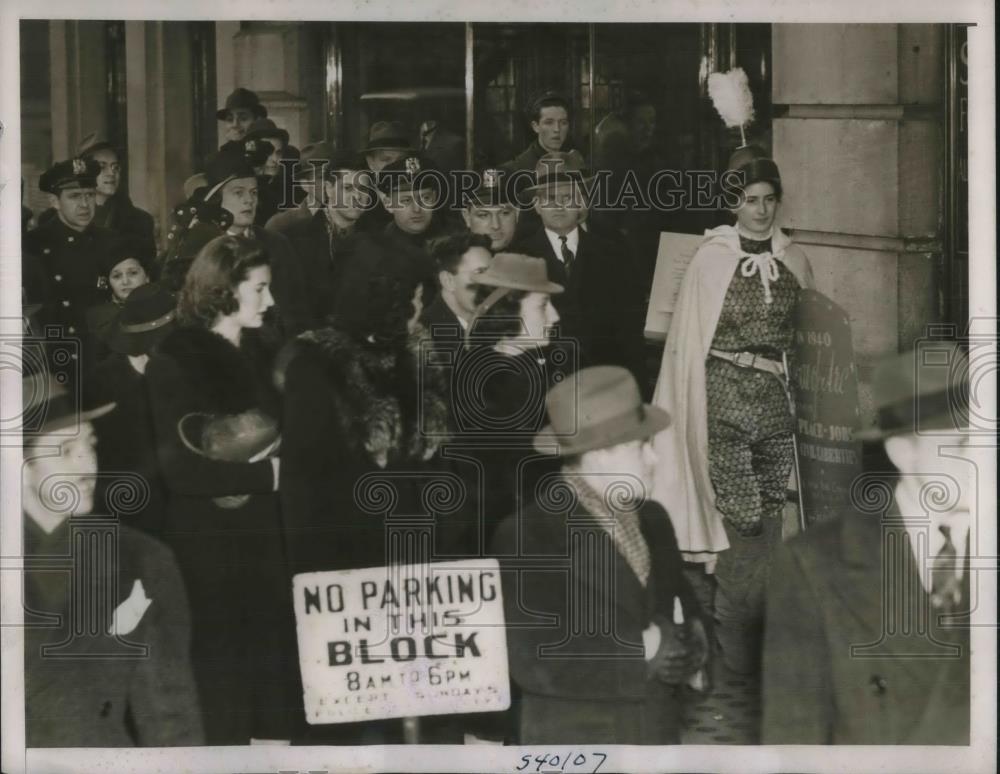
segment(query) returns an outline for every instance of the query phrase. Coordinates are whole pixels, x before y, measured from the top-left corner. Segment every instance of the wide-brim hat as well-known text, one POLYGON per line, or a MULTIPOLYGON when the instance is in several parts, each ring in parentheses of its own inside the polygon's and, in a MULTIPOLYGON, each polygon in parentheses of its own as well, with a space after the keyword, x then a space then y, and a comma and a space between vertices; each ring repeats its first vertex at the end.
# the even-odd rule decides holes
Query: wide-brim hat
POLYGON ((95 188, 98 175, 101 171, 98 163, 90 158, 75 157, 55 164, 39 177, 39 187, 42 192, 58 195, 60 191, 72 188, 95 188))
POLYGON ((115 408, 115 402, 102 403, 85 408, 74 399, 74 394, 46 370, 22 378, 22 434, 24 438, 35 437, 71 428, 105 415, 115 408))
POLYGON ((244 152, 242 143, 236 142, 228 142, 209 160, 206 166, 206 176, 209 186, 204 195, 204 199, 207 200, 220 190, 225 184, 235 179, 256 178, 256 171, 244 152))
POLYGON ((573 150, 566 152, 562 151, 545 153, 537 162, 535 171, 534 182, 522 189, 523 193, 535 194, 544 189, 562 186, 585 186, 594 180, 595 176, 588 173, 585 167, 585 162, 582 156, 578 151, 573 150))
POLYGON ((258 95, 254 92, 241 87, 235 89, 227 98, 224 107, 218 109, 216 114, 218 120, 226 120, 228 116, 233 110, 240 109, 245 109, 251 112, 255 116, 259 118, 266 118, 268 114, 266 107, 261 104, 258 95))
POLYGON ((134 289, 126 299, 112 329, 108 344, 113 351, 123 354, 135 356, 146 354, 168 335, 175 325, 176 313, 176 299, 172 293, 158 283, 150 283, 134 289))
POLYGON ((596 366, 582 369, 550 389, 546 397, 546 407, 549 423, 535 437, 533 443, 536 450, 545 453, 567 456, 610 447, 636 440, 646 440, 669 426, 671 420, 668 412, 643 402, 635 377, 627 369, 617 366, 596 366))
POLYGON ((967 356, 955 343, 940 341, 921 341, 916 348, 884 359, 876 365, 872 379, 872 400, 876 415, 876 426, 855 433, 855 438, 862 441, 880 440, 897 435, 937 431, 960 430, 969 426, 969 369, 967 356))
POLYGON ((277 126, 274 121, 268 118, 258 118, 249 127, 244 137, 245 140, 262 140, 270 138, 279 139, 283 146, 287 146, 289 141, 289 133, 284 129, 277 126))
POLYGON ((565 290, 564 286, 549 280, 547 273, 547 265, 544 259, 513 253, 498 253, 493 258, 488 268, 483 272, 476 275, 475 280, 477 284, 506 289, 545 293, 552 295, 561 293, 565 290))
POLYGON ((394 121, 379 121, 371 126, 367 145, 360 152, 364 154, 379 150, 397 150, 412 154, 415 150, 412 141, 408 138, 406 130, 401 123, 394 121))

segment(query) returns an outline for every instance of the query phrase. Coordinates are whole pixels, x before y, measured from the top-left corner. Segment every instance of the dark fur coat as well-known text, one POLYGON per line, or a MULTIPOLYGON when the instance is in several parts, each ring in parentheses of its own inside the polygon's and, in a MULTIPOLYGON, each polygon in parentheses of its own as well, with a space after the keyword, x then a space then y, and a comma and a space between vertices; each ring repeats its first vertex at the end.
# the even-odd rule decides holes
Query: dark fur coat
POLYGON ((395 489, 397 512, 403 514, 415 495, 407 478, 433 470, 431 459, 444 438, 447 426, 447 405, 440 373, 419 369, 420 332, 394 346, 365 345, 336 328, 324 328, 301 335, 285 349, 278 371, 284 394, 281 490, 283 515, 288 531, 289 552, 294 572, 379 566, 385 562, 383 521, 360 507, 354 493, 359 480, 371 473, 382 473, 395 489))

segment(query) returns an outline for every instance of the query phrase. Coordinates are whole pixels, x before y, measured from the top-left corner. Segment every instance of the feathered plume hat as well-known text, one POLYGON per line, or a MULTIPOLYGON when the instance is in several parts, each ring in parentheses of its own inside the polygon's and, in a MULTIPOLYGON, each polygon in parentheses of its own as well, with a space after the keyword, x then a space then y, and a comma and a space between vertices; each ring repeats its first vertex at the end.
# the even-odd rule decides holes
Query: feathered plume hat
POLYGON ((742 142, 740 146, 730 157, 727 169, 735 171, 741 171, 745 174, 744 185, 765 181, 773 184, 776 190, 780 190, 780 174, 776 165, 761 148, 747 143, 746 128, 754 119, 753 97, 749 85, 748 77, 742 68, 737 67, 725 73, 714 72, 708 76, 708 92, 714 106, 727 128, 739 128, 742 142))
POLYGON ((747 146, 745 127, 754 120, 753 97, 749 87, 748 77, 742 68, 737 67, 725 73, 715 72, 708 76, 708 92, 714 106, 728 128, 739 128, 742 142, 740 147, 747 146))

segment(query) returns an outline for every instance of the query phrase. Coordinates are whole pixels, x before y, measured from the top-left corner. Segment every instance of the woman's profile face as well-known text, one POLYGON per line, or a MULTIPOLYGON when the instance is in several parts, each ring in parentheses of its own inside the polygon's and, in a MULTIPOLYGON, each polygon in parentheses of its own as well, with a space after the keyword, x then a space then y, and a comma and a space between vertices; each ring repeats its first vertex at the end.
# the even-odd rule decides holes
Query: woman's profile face
POLYGON ((264 313, 275 303, 270 291, 271 271, 269 266, 257 266, 250 270, 246 279, 239 283, 235 290, 236 297, 239 304, 238 310, 234 313, 241 328, 259 328, 263 323, 264 313))
POLYGON ((516 341, 529 341, 541 346, 548 345, 552 327, 561 319, 551 302, 550 294, 538 292, 530 292, 520 301, 520 315, 523 325, 522 332, 512 339, 516 341))
POLYGON ((740 206, 735 211, 740 229, 749 236, 762 239, 769 237, 776 216, 779 202, 773 184, 766 182, 758 182, 747 186, 744 190, 740 206))

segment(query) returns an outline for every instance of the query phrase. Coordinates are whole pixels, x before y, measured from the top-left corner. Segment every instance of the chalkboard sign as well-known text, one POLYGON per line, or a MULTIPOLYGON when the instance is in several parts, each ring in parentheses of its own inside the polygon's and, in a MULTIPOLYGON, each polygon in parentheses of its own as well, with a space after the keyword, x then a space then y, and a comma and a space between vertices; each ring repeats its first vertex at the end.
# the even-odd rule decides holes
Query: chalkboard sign
POLYGON ((854 435, 859 426, 858 381, 849 321, 843 309, 824 295, 813 290, 802 290, 797 312, 794 370, 796 425, 803 502, 806 526, 841 514, 849 506, 851 485, 860 471, 860 442, 855 440, 854 435))

